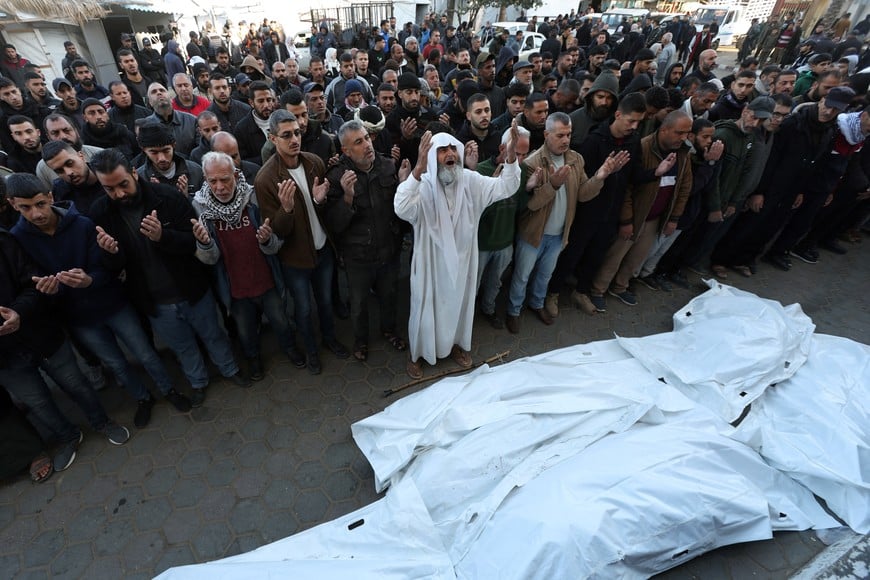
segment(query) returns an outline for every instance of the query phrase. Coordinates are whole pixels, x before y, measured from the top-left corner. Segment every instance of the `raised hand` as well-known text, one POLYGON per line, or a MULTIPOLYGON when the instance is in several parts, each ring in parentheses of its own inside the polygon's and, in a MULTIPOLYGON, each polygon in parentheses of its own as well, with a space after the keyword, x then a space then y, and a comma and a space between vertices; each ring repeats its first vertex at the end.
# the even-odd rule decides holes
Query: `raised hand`
POLYGON ((59 290, 59 282, 56 277, 57 276, 46 276, 42 277, 36 276, 32 277, 32 280, 35 284, 37 291, 47 295, 55 295, 59 290))
POLYGON ((406 140, 410 140, 414 138, 415 133, 417 129, 417 123, 415 118, 408 117, 400 122, 400 127, 402 138, 406 140))
POLYGON ((198 242, 199 242, 203 245, 210 245, 210 238, 208 231, 206 227, 202 222, 195 218, 191 218, 190 222, 192 226, 192 232, 198 242))
POLYGON ((528 179, 527 179, 525 187, 526 191, 531 191, 543 184, 543 168, 537 167, 528 179))
POLYGON ((338 164, 338 163, 340 159, 340 155, 339 154, 335 154, 328 159, 327 167, 330 168, 338 164))
POLYGON ((399 182, 403 182, 410 176, 412 168, 411 167, 410 162, 407 158, 402 160, 401 164, 398 170, 398 178, 399 182))
POLYGON ((512 163, 516 161, 516 145, 519 139, 518 124, 516 116, 512 121, 509 130, 509 138, 505 145, 504 154, 504 161, 507 163, 512 163))
POLYGON ((325 202, 329 186, 330 186, 328 179, 321 179, 315 176, 314 182, 314 186, 312 190, 312 198, 316 204, 321 204, 325 202))
POLYGON ((450 116, 446 113, 441 113, 443 114, 439 115, 438 119, 442 124, 450 126, 450 116))
POLYGON ((672 152, 660 162, 656 169, 655 174, 656 177, 660 177, 668 172, 675 164, 677 160, 677 154, 672 152))
POLYGON ((550 176, 549 180, 551 185, 554 189, 558 189, 564 185, 568 178, 570 172, 570 168, 568 165, 564 165, 557 170, 554 166, 551 165, 550 170, 550 176))
POLYGON ((96 240, 99 247, 105 251, 112 254, 117 254, 119 250, 118 242, 100 226, 96 226, 97 236, 96 240))
POLYGON ((162 225, 157 216, 156 210, 152 210, 152 212, 144 217, 140 225, 140 233, 153 242, 158 242, 162 237, 162 225))
POLYGON ((80 268, 75 268, 68 270, 57 273, 56 278, 60 283, 73 288, 88 288, 93 282, 93 278, 80 268))
POLYGON ((176 186, 180 192, 187 196, 188 192, 188 188, 189 182, 187 175, 181 175, 176 182, 176 186))
POLYGON ((430 131, 426 131, 421 138, 417 163, 413 171, 415 179, 419 181, 423 173, 427 172, 428 160, 428 154, 432 146, 432 134, 430 131))
POLYGON ((262 224, 257 230, 256 235, 257 239, 260 244, 266 244, 270 239, 273 233, 270 222, 270 218, 266 218, 262 224))
POLYGON ((284 212, 288 213, 292 213, 295 206, 295 195, 297 187, 294 181, 290 179, 278 183, 278 196, 280 204, 284 212))
POLYGON ((713 142, 707 150, 704 155, 704 159, 708 161, 718 161, 721 157, 724 151, 724 143, 719 140, 713 142))
POLYGON ((391 156, 393 160, 397 163, 400 161, 401 157, 401 152, 400 148, 396 145, 393 145, 391 149, 391 156))
POLYGON ((0 325, 0 336, 3 336, 11 334, 17 331, 20 327, 20 317, 18 313, 10 308, 6 307, 0 306, 0 317, 3 321, 3 325, 0 325))
POLYGON ((605 161, 595 174, 598 179, 603 180, 607 179, 610 175, 622 169, 630 160, 630 155, 625 149, 617 152, 613 152, 607 157, 605 161))
POLYGON ((351 170, 345 170, 340 179, 340 183, 344 192, 344 201, 349 205, 353 204, 353 199, 355 195, 355 185, 358 179, 356 173, 351 170))
POLYGON ((747 206, 752 212, 757 213, 763 208, 764 204, 764 196, 760 194, 756 194, 749 197, 747 201, 747 206))
POLYGON ((464 163, 467 168, 473 171, 476 170, 479 159, 479 148, 476 142, 470 141, 465 147, 464 153, 465 155, 464 163))

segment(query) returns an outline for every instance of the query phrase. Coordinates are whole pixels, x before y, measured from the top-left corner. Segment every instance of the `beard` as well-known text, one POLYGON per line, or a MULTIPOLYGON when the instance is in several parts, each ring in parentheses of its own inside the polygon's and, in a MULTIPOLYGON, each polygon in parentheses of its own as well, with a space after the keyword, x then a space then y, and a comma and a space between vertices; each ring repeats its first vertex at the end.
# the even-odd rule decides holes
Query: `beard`
POLYGON ((440 184, 445 187, 449 186, 458 180, 460 167, 457 164, 451 167, 443 165, 438 167, 437 174, 437 178, 440 184))

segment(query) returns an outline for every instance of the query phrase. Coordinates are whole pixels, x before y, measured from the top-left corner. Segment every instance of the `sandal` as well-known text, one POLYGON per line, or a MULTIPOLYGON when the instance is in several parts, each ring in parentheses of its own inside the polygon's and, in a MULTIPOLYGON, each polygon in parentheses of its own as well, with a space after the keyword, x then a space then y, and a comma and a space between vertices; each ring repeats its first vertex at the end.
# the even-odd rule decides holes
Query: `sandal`
POLYGON ((409 377, 413 379, 421 379, 423 375, 422 363, 418 361, 409 360, 406 366, 406 371, 409 377))
POLYGON ((737 265, 735 266, 731 266, 731 269, 736 272, 742 276, 747 278, 752 277, 753 273, 751 267, 744 265, 737 265))
POLYGON ((363 344, 354 345, 353 356, 357 361, 363 362, 367 360, 368 353, 368 349, 367 345, 363 344))
POLYGON ((455 344, 450 354, 450 358, 460 366, 464 368, 470 368, 472 365, 472 359, 469 352, 466 351, 455 344))
POLYGON ((402 338, 395 334, 391 332, 384 332, 383 335, 386 341, 396 350, 401 352, 407 350, 407 344, 402 338))
POLYGON ((716 277, 720 279, 727 279, 728 277, 726 268, 724 266, 716 264, 717 265, 711 265, 711 270, 716 277))
POLYGON ((51 459, 45 455, 43 455, 35 459, 34 459, 30 466, 30 474, 31 480, 35 483, 42 483, 51 477, 54 471, 51 459))

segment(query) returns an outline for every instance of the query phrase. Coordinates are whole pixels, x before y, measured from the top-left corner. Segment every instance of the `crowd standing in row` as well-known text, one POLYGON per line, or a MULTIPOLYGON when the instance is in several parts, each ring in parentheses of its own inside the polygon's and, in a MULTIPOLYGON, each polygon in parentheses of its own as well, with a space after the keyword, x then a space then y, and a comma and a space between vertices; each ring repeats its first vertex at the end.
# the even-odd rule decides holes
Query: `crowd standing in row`
MULTIPOLYGON (((202 346, 224 379, 244 389, 264 377, 259 336, 263 315, 292 365, 319 374, 321 347, 338 357, 365 361, 375 333, 396 351, 409 351, 407 373, 422 378, 424 365, 448 357, 469 368, 475 310, 494 327, 518 333, 524 307, 545 325, 553 325, 569 300, 590 315, 607 312, 607 295, 634 307, 636 283, 660 291, 689 286, 688 274, 753 276, 759 259, 789 271, 792 257, 815 264, 820 246, 838 255, 866 222, 870 189, 870 149, 861 148, 870 129, 868 53, 838 58, 807 43, 786 67, 745 56, 736 72, 719 80, 709 31, 701 31, 682 49, 681 30, 644 31, 646 23, 629 24, 623 39, 567 18, 545 19, 545 50, 520 61, 515 46, 522 34, 472 37, 434 17, 420 26, 385 20, 376 35, 361 31, 337 57, 327 51, 342 47, 324 26, 313 38, 307 79, 267 22, 240 46, 204 47, 188 72, 175 40, 168 41, 161 75, 152 72, 156 58, 129 43, 116 53, 122 79, 102 88, 70 42, 64 64, 70 75, 52 80, 52 96, 38 68, 0 78, 0 136, 8 169, 0 211, 0 382, 8 393, 0 402, 11 417, 19 406, 60 447, 49 460, 37 433, 18 417, 15 456, 26 457, 35 481, 71 466, 83 433, 59 411, 40 372, 45 372, 81 408, 93 429, 122 445, 131 434, 108 417, 95 392, 105 367, 137 402, 134 425, 147 426, 156 400, 127 359, 140 363, 164 398, 182 413, 205 403, 209 382, 202 346), (407 340, 397 308, 401 255, 411 245, 411 301, 407 340), (174 353, 191 389, 180 393, 154 346, 154 336, 174 353), (341 338, 333 318, 349 317, 353 337, 341 338), (369 329, 372 295, 378 305, 379 333, 369 329), (495 309, 503 279, 507 282, 505 315, 495 309), (246 362, 240 367, 232 350, 234 337, 246 362)), ((193 32, 187 55, 202 44, 193 32)))

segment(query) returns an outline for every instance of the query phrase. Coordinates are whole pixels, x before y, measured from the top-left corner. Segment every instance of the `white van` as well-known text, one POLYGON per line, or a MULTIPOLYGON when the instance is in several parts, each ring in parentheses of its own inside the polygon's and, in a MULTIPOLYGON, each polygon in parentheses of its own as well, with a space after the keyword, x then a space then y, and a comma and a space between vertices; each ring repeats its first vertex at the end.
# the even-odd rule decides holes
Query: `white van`
POLYGON ((601 16, 601 19, 606 26, 609 33, 612 34, 617 31, 618 27, 621 25, 624 18, 628 18, 629 22, 639 22, 642 26, 642 21, 650 14, 650 10, 642 9, 616 8, 605 11, 601 16))
POLYGON ((701 31, 703 26, 716 22, 719 27, 718 35, 714 42, 714 47, 736 45, 738 39, 746 35, 751 24, 744 16, 746 7, 734 4, 722 4, 720 5, 705 5, 697 9, 694 14, 694 21, 697 32, 701 31))

